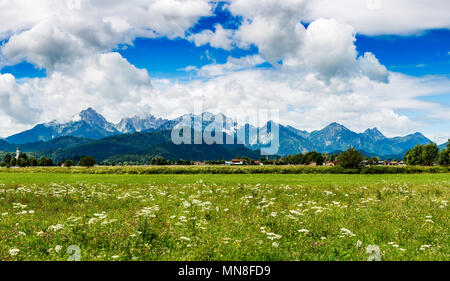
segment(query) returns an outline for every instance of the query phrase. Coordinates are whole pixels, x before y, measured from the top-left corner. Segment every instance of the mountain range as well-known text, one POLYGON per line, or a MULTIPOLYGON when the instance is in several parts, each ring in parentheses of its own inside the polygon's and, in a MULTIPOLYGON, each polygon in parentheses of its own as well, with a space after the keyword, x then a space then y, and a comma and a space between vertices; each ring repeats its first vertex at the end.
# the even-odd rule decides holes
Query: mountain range
MULTIPOLYGON (((91 108, 81 111, 77 120, 65 123, 51 122, 37 125, 31 129, 0 140, 0 151, 15 151, 16 146, 20 145, 21 150, 27 152, 41 152, 40 155, 47 155, 54 159, 75 158, 81 155, 92 155, 99 161, 115 157, 131 159, 145 155, 149 157, 160 155, 173 160, 181 159, 198 160, 227 159, 238 156, 250 156, 257 158, 255 152, 262 150, 275 138, 271 128, 278 124, 280 148, 277 155, 283 156, 313 151, 333 153, 343 151, 352 147, 363 152, 366 156, 375 156, 395 158, 402 158, 405 152, 418 144, 427 144, 432 142, 421 133, 416 133, 402 137, 388 138, 381 133, 377 128, 368 129, 362 133, 353 132, 341 124, 333 123, 320 130, 309 132, 297 129, 291 126, 286 126, 270 121, 263 127, 257 128, 249 124, 237 124, 222 114, 204 113, 198 116, 188 114, 172 120, 158 118, 150 114, 123 119, 117 124, 110 123, 100 114, 91 108), (176 146, 171 141, 171 130, 183 121, 190 120, 194 131, 203 131, 212 130, 216 124, 223 126, 225 124, 223 131, 236 140, 244 132, 247 136, 240 140, 243 145, 184 145, 176 146), (250 130, 257 132, 259 138, 248 136, 250 130), (194 122, 194 117, 201 118, 201 123, 194 122)), ((440 148, 446 148, 444 143, 440 148)))

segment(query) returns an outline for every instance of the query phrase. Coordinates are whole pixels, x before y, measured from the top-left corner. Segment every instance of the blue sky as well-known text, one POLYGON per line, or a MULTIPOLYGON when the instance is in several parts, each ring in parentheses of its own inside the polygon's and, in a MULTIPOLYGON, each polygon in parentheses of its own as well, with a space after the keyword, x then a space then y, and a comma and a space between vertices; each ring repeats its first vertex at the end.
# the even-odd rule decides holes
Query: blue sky
POLYGON ((5 19, 0 25, 0 98, 3 108, 0 112, 0 136, 6 136, 44 122, 67 119, 87 107, 93 107, 115 123, 123 117, 146 113, 168 118, 192 111, 191 101, 200 99, 217 111, 259 109, 276 109, 280 111, 282 123, 306 130, 318 129, 332 122, 338 122, 356 131, 363 131, 368 127, 377 127, 388 136, 405 135, 419 130, 438 143, 450 136, 450 23, 447 11, 450 6, 447 0, 437 0, 431 5, 424 5, 420 0, 404 1, 378 1, 377 5, 367 5, 350 0, 288 0, 281 2, 274 0, 231 0, 224 2, 204 0, 149 0, 146 6, 135 0, 99 2, 74 1, 78 6, 44 0, 37 4, 6 0, 0 3, 0 18, 5 19))

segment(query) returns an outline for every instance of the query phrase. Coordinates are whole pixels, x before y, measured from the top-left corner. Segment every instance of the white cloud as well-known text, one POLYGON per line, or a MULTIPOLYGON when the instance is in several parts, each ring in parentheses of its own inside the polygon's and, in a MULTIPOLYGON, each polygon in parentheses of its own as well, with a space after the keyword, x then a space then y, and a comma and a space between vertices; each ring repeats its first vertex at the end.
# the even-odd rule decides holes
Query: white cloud
POLYGON ((4 57, 11 65, 25 60, 44 68, 52 69, 60 64, 65 64, 78 57, 108 51, 122 43, 130 44, 136 36, 145 37, 155 37, 166 36, 170 38, 185 37, 185 31, 194 25, 200 17, 212 15, 212 3, 206 0, 153 0, 149 1, 139 0, 128 1, 110 0, 93 1, 85 0, 80 0, 80 9, 73 9, 68 1, 50 0, 35 1, 21 0, 5 0, 0 3, 0 39, 9 38, 8 42, 3 45, 2 52, 4 57))
POLYGON ((270 62, 274 64, 283 59, 290 54, 295 53, 302 41, 306 29, 301 25, 300 21, 302 17, 304 4, 305 1, 299 0, 274 1, 270 0, 235 0, 230 3, 229 9, 235 15, 243 17, 244 22, 235 33, 235 40, 238 47, 247 48, 251 45, 257 46, 261 54, 270 62))
POLYGON ((319 73, 324 79, 329 79, 335 76, 342 77, 350 76, 356 70, 356 60, 357 54, 355 44, 354 29, 348 25, 342 24, 334 20, 322 19, 318 19, 310 24, 307 30, 303 45, 299 50, 296 57, 289 58, 285 64, 289 66, 299 64, 300 66, 304 64, 308 68, 319 73))
POLYGON ((388 83, 389 75, 387 70, 385 66, 380 64, 380 63, 376 57, 371 53, 370 52, 366 52, 363 56, 358 58, 358 62, 359 68, 361 72, 372 80, 381 82, 386 83, 388 83))
POLYGON ((392 34, 408 34, 420 32, 429 29, 450 28, 450 18, 447 13, 450 9, 450 1, 444 0, 435 0, 431 1, 417 0, 343 0, 338 1, 334 0, 313 0, 308 2, 306 20, 312 21, 321 17, 332 18, 344 23, 346 23, 354 27, 357 32, 369 35, 392 34))
POLYGON ((239 58, 228 57, 226 64, 219 64, 215 63, 206 65, 199 69, 197 67, 191 66, 186 67, 184 70, 188 72, 191 71, 195 71, 201 77, 209 77, 223 75, 231 72, 240 70, 249 69, 262 64, 265 62, 260 55, 251 55, 239 58))
POLYGON ((31 100, 32 92, 28 84, 19 85, 12 74, 0 74, 0 119, 2 122, 2 126, 0 126, 0 132, 4 131, 7 127, 11 128, 17 125, 22 128, 24 127, 19 125, 29 125, 39 120, 39 115, 41 110, 33 105, 31 100), (6 123, 10 126, 5 126, 6 123))
POLYGON ((189 40, 194 42, 197 47, 208 44, 212 47, 217 48, 221 48, 225 50, 231 50, 233 45, 232 36, 233 32, 230 30, 225 30, 220 24, 216 24, 214 32, 210 30, 205 30, 199 33, 190 35, 188 38, 189 40))

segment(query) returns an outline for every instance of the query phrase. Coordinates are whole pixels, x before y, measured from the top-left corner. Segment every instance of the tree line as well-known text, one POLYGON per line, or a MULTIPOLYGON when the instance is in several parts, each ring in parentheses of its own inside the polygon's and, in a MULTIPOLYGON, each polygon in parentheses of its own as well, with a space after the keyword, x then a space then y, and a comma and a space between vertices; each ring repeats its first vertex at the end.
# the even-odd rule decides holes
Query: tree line
POLYGON ((448 166, 450 165, 450 138, 447 144, 447 148, 439 152, 439 148, 435 143, 431 143, 427 145, 417 145, 407 152, 404 157, 404 161, 409 165, 420 166, 431 166, 435 165, 448 166))
MULTIPOLYGON (((69 168, 75 164, 74 160, 68 159, 63 162, 59 162, 55 164, 52 159, 43 156, 38 159, 34 157, 30 157, 25 153, 20 153, 18 159, 17 159, 8 153, 3 158, 1 163, 0 161, 0 166, 9 168, 12 167, 43 167, 62 166, 69 167, 69 168)), ((95 166, 96 162, 94 158, 90 156, 83 156, 77 164, 80 166, 89 167, 95 166)))

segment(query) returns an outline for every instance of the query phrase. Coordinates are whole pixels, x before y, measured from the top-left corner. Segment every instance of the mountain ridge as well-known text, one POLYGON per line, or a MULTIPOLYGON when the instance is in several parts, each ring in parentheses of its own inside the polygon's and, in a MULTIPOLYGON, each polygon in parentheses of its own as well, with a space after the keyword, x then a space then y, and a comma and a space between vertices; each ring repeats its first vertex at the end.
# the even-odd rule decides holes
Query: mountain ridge
MULTIPOLYGON (((13 150, 17 144, 24 146, 24 151, 42 148, 52 148, 51 142, 48 146, 40 144, 64 137, 77 137, 81 139, 91 139, 79 145, 90 144, 95 146, 95 141, 110 137, 141 132, 145 133, 166 131, 171 130, 182 121, 189 121, 195 130, 207 130, 214 128, 215 124, 220 125, 227 124, 223 130, 225 133, 238 135, 238 132, 254 130, 258 133, 260 139, 251 139, 247 136, 243 141, 246 147, 255 150, 262 149, 274 138, 270 128, 275 124, 279 125, 280 141, 279 155, 283 156, 313 151, 324 152, 343 151, 351 147, 372 154, 381 156, 388 155, 399 155, 403 154, 417 144, 426 144, 432 142, 419 132, 401 137, 387 138, 376 128, 368 129, 361 133, 354 132, 341 124, 334 122, 320 130, 309 132, 290 126, 286 126, 270 121, 263 127, 257 128, 249 124, 237 124, 221 113, 217 114, 206 112, 199 115, 187 114, 171 120, 158 118, 150 114, 122 119, 118 124, 109 123, 100 113, 91 108, 79 112, 80 120, 60 124, 55 121, 37 125, 31 129, 6 138, 0 141, 0 150, 13 150), (201 124, 193 122, 195 117, 202 118, 201 124)), ((71 147, 62 147, 66 150, 71 147)), ((54 146, 58 149, 63 148, 54 146)))

